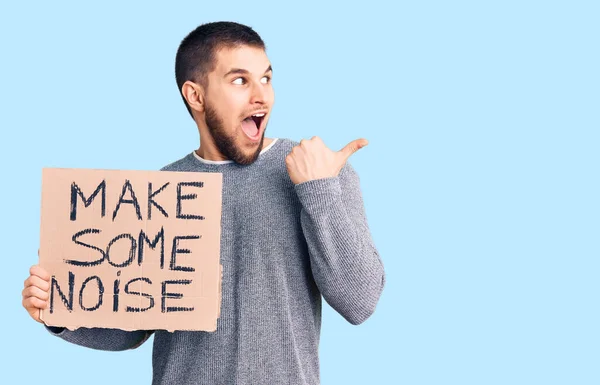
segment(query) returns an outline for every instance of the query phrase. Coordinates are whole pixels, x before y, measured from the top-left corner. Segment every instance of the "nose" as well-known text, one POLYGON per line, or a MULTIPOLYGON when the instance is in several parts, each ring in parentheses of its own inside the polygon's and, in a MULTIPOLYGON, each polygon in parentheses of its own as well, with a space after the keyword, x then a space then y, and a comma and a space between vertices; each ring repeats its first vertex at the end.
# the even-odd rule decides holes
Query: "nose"
POLYGON ((259 82, 255 82, 253 85, 251 92, 251 104, 266 104, 266 91, 265 87, 267 87, 267 85, 259 82))

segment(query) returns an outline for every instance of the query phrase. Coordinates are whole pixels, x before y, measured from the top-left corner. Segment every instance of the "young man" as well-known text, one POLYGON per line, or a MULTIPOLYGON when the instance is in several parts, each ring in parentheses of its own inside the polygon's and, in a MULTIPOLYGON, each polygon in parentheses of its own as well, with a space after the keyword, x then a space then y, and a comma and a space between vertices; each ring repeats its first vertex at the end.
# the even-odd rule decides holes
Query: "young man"
MULTIPOLYGON (((347 162, 348 157, 367 143, 362 139, 354 141, 337 153, 328 149, 318 137, 296 143, 286 139, 265 138, 265 131, 274 101, 274 93, 271 84, 272 69, 260 36, 249 27, 232 22, 220 22, 201 25, 182 41, 176 56, 176 80, 187 108, 199 128, 200 148, 161 170, 171 171, 219 172, 223 174, 221 261, 223 268, 221 315, 215 332, 124 331, 111 329, 78 329, 74 331, 48 327, 52 333, 67 341, 88 347, 106 350, 123 350, 137 347, 154 334, 153 359, 153 384, 319 384, 318 352, 321 317, 321 296, 338 312, 352 324, 360 324, 373 313, 384 285, 384 269, 369 232, 357 175, 347 162)), ((23 304, 33 318, 39 322, 39 310, 47 305, 50 275, 38 266, 32 266, 23 291, 23 304)))

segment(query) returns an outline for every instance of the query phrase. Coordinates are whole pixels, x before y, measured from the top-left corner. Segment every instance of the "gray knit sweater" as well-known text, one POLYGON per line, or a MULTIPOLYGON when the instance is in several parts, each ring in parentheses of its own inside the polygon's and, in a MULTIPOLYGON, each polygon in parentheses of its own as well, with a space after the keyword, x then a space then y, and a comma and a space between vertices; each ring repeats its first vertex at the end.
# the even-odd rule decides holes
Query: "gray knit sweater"
POLYGON ((318 354, 321 318, 321 296, 351 324, 360 324, 373 313, 385 282, 383 266, 369 232, 357 175, 348 162, 337 177, 315 180, 295 185, 291 181, 286 170, 285 157, 297 143, 286 139, 278 139, 262 151, 255 164, 243 166, 230 161, 212 162, 203 160, 192 153, 162 169, 170 171, 218 172, 223 174, 221 261, 223 268, 221 315, 215 332, 124 331, 111 329, 49 329, 64 340, 95 349, 110 350, 123 350, 137 347, 154 334, 153 359, 153 384, 260 385, 299 384, 319 384, 320 371, 318 354))

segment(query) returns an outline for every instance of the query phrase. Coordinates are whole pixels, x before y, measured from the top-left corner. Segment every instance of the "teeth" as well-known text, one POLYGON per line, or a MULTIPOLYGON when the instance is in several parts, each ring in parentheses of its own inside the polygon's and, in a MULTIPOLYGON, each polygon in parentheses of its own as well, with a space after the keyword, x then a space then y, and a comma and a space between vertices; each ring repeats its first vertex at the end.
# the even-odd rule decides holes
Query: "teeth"
POLYGON ((262 113, 257 114, 251 115, 254 117, 262 117, 266 114, 262 113))

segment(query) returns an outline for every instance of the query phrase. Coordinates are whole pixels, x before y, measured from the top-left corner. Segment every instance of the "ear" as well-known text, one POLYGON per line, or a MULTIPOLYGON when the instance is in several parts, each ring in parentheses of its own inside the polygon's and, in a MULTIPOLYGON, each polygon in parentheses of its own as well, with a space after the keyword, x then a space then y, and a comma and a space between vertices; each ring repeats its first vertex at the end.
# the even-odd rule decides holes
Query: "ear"
POLYGON ((186 81, 183 85, 181 91, 183 96, 192 110, 203 113, 204 111, 204 95, 203 88, 199 85, 195 83, 190 81, 186 81))

